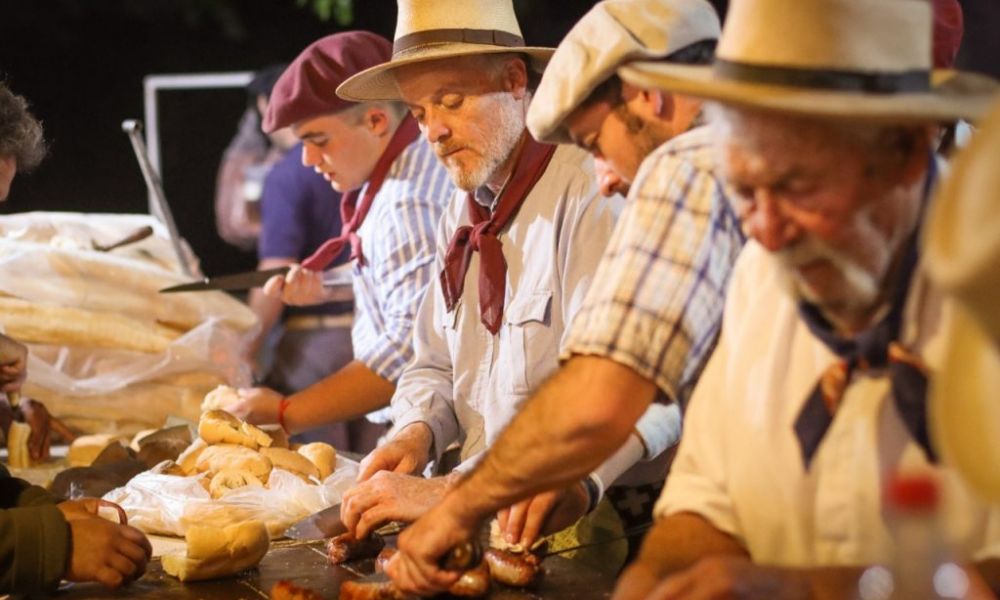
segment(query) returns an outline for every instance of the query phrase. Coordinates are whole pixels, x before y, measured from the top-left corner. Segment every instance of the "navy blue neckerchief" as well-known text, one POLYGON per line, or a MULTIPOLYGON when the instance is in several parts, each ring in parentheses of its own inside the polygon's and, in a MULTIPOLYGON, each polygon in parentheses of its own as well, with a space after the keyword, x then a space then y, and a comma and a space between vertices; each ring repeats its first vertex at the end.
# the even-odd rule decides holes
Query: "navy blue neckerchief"
POLYGON ((912 437, 921 446, 930 462, 936 462, 936 455, 930 441, 926 420, 927 377, 920 360, 903 350, 898 340, 902 326, 904 309, 918 260, 917 244, 921 222, 937 173, 933 154, 930 158, 922 205, 917 229, 908 239, 890 299, 891 303, 887 314, 872 327, 851 338, 845 338, 838 335, 816 307, 804 302, 799 304, 799 312, 811 332, 839 357, 839 361, 826 370, 811 392, 794 425, 795 432, 800 444, 804 464, 807 470, 825 434, 832 422, 839 403, 855 369, 868 370, 887 369, 891 382, 891 391, 897 411, 912 437))

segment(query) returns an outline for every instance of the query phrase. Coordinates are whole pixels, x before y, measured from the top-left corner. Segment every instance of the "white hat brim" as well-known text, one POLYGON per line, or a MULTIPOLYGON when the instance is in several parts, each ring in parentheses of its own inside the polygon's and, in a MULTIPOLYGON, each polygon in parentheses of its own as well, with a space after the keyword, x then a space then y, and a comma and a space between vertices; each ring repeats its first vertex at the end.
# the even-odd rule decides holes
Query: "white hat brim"
POLYGON ((428 47, 422 47, 419 51, 370 68, 356 74, 343 82, 336 90, 337 95, 343 99, 358 102, 384 100, 401 100, 400 94, 393 73, 399 67, 430 61, 462 56, 482 54, 517 53, 528 55, 534 64, 528 66, 541 73, 555 49, 544 47, 514 47, 450 42, 428 47))
POLYGON ((810 89, 796 87, 759 84, 720 77, 712 67, 664 63, 638 62, 623 67, 617 72, 623 80, 646 89, 657 89, 736 105, 822 117, 898 122, 935 122, 962 119, 974 121, 984 116, 1000 91, 1000 84, 989 77, 953 71, 937 71, 933 73, 931 90, 926 92, 905 92, 882 94, 810 89))

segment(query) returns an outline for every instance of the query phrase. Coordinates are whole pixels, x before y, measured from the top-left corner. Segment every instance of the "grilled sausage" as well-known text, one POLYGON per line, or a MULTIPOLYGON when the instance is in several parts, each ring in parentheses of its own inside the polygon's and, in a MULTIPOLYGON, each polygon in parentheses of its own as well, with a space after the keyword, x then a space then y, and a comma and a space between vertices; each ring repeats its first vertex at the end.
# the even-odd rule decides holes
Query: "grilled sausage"
POLYGON ((449 588, 448 593, 453 596, 471 598, 476 598, 484 596, 490 591, 490 572, 488 567, 484 561, 477 567, 464 572, 460 578, 449 588))
POLYGON ((385 566, 388 562, 396 553, 397 549, 387 546, 381 550, 375 560, 375 569, 377 573, 385 572, 385 566))
POLYGON ((502 584, 514 587, 525 587, 534 584, 538 579, 542 571, 538 557, 531 553, 516 554, 496 549, 490 549, 485 552, 484 561, 488 566, 493 580, 502 584))
POLYGON ((382 537, 374 533, 366 539, 356 540, 349 532, 332 538, 327 543, 327 556, 331 565, 338 565, 350 561, 368 558, 374 558, 384 546, 384 541, 382 537))

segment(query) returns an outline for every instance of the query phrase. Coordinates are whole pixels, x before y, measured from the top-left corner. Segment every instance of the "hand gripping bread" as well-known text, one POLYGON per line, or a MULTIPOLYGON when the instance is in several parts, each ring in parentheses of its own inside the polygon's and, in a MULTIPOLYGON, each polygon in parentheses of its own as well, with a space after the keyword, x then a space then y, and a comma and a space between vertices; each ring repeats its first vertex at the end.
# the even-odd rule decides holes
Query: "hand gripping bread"
POLYGON ((254 474, 247 470, 243 469, 223 469, 214 475, 210 481, 209 486, 209 492, 213 498, 218 499, 233 490, 245 487, 253 487, 258 488, 263 487, 262 483, 254 474))
POLYGON ((296 451, 305 457, 315 465, 319 472, 319 480, 323 480, 336 470, 336 452, 335 448, 328 444, 321 442, 314 442, 303 445, 296 451))
POLYGON ((199 422, 198 431, 199 436, 209 444, 236 444, 255 450, 261 447, 269 447, 272 443, 271 437, 253 425, 243 422, 232 415, 222 410, 211 410, 202 414, 199 422))
POLYGON ((213 410, 226 410, 232 405, 240 401, 240 397, 236 389, 227 385, 220 385, 207 393, 204 398, 201 405, 201 412, 207 412, 213 410))
POLYGON ((269 537, 264 523, 257 520, 251 520, 221 528, 206 526, 190 526, 186 533, 186 556, 179 553, 165 554, 162 558, 162 564, 165 571, 183 581, 191 581, 226 577, 257 565, 267 552, 269 545, 269 537))
POLYGON ((315 478, 319 478, 319 470, 311 461, 296 452, 287 449, 277 448, 261 448, 260 454, 270 460, 274 468, 279 468, 293 473, 304 479, 315 478))
POLYGON ((268 458, 255 451, 245 447, 231 444, 220 444, 205 448, 199 455, 195 464, 196 472, 214 474, 224 470, 233 469, 240 469, 248 471, 262 482, 267 480, 272 468, 272 463, 268 458))

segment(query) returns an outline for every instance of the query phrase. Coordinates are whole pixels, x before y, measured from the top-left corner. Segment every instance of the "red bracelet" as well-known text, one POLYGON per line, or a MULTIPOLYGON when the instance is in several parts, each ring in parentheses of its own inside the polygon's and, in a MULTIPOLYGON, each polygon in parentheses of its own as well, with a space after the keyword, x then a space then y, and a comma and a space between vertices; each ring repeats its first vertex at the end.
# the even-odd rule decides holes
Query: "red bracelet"
POLYGON ((287 395, 280 400, 278 410, 278 423, 286 435, 292 435, 288 429, 285 423, 285 413, 290 403, 290 399, 287 395))

